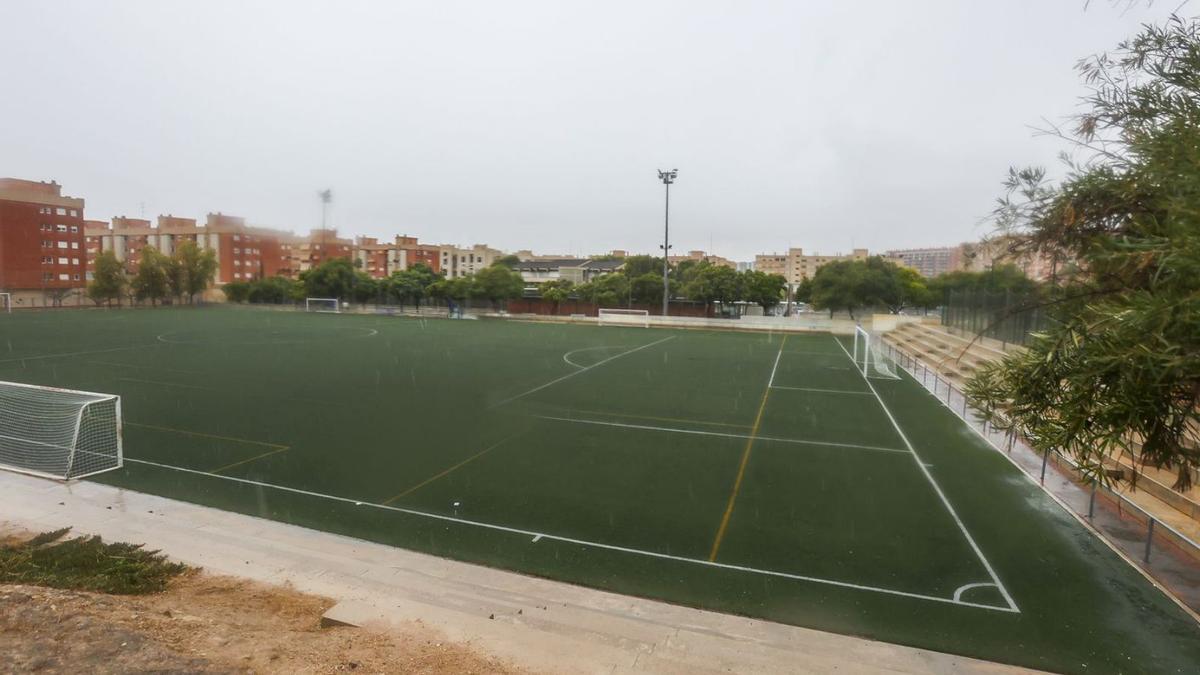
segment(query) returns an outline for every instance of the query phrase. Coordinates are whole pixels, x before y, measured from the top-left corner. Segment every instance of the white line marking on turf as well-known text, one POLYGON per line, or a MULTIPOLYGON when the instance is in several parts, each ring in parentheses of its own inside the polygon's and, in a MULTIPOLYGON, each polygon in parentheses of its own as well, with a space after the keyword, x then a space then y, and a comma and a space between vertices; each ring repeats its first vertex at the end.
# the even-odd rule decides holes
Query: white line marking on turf
POLYGON ((566 352, 562 357, 563 361, 574 367, 582 369, 588 367, 570 360, 570 356, 579 352, 600 350, 625 347, 625 345, 617 345, 615 346, 601 346, 580 348, 566 352))
MULTIPOLYGON (((862 373, 862 378, 874 395, 884 412, 910 452, 915 462, 930 484, 968 543, 988 573, 1013 612, 1020 613, 1019 608, 1000 580, 995 571, 955 510, 953 506, 917 453, 911 443, 867 376, 862 373)), ((831 336, 849 359, 855 364, 854 358, 836 337, 831 336)))
POLYGON ((602 360, 596 363, 565 375, 527 391, 488 406, 489 410, 501 406, 529 395, 565 380, 583 373, 616 359, 673 339, 677 336, 669 336, 662 339, 633 348, 602 360))
POLYGON ((55 358, 95 354, 153 347, 158 346, 155 344, 147 344, 143 345, 137 345, 98 350, 31 356, 1 360, 0 363, 4 363, 55 358))
POLYGON ((872 396, 871 392, 866 391, 839 390, 818 388, 798 387, 779 385, 772 385, 772 388, 777 389, 800 391, 839 394, 863 395, 872 396))
POLYGON ((972 583, 963 585, 956 590, 953 597, 955 601, 960 601, 963 594, 967 591, 975 588, 990 587, 996 587, 998 588, 996 584, 991 582, 981 582, 979 583, 972 583))
POLYGON ((783 578, 838 587, 1002 612, 1013 613, 1016 609, 866 585, 718 562, 626 547, 476 521, 406 508, 372 503, 254 480, 229 476, 126 457, 125 462, 141 464, 265 488, 340 502, 464 525, 589 547, 715 568, 783 578))
POLYGON ((744 434, 696 430, 595 420, 552 416, 534 415, 535 418, 564 422, 663 432, 721 437, 740 439, 748 439, 753 438, 761 441, 844 448, 893 453, 908 454, 908 450, 894 448, 798 439, 784 438, 744 434))
POLYGON ((542 534, 538 534, 532 538, 532 543, 536 543, 542 539, 543 535, 542 534))

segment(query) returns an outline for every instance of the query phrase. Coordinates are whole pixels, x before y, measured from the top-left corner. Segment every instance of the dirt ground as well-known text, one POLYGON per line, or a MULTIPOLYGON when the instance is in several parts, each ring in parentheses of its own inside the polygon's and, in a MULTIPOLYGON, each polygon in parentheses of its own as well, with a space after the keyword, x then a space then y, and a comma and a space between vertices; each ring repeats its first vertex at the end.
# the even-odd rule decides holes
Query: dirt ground
POLYGON ((436 631, 416 623, 407 626, 382 628, 320 627, 320 616, 333 603, 327 599, 238 579, 191 572, 173 581, 165 593, 140 596, 118 596, 17 585, 0 585, 0 672, 79 673, 171 672, 176 673, 525 673, 529 671, 484 655, 465 644, 445 642, 436 631))

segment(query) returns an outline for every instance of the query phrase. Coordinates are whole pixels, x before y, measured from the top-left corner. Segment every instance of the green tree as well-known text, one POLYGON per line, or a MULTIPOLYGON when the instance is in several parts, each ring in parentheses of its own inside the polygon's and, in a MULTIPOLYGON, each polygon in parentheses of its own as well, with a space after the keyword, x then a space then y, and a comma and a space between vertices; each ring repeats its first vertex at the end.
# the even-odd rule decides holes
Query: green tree
POLYGON ((1200 25, 1174 16, 1162 26, 1148 26, 1113 52, 1084 62, 1079 66, 1090 93, 1071 139, 1075 147, 1093 151, 1077 163, 1070 163, 1060 184, 1048 184, 1041 169, 1012 170, 1007 185, 1009 193, 996 214, 1002 227, 1017 232, 1024 251, 1075 262, 1077 269, 1042 302, 1054 321, 1023 350, 977 372, 968 385, 969 395, 999 429, 1018 428, 1037 450, 1067 452, 1094 480, 1111 481, 1104 462, 1113 452, 1134 455, 1132 481, 1143 465, 1175 470, 1175 489, 1189 489, 1200 459, 1200 257, 1200 25))
POLYGON ((703 302, 707 307, 716 301, 725 304, 732 303, 742 299, 744 291, 742 282, 743 278, 732 268, 722 265, 716 265, 706 262, 701 262, 691 271, 689 279, 682 289, 682 293, 690 300, 703 302))
POLYGON ((764 314, 770 314, 773 309, 783 301, 786 288, 786 279, 781 275, 752 270, 742 273, 742 282, 745 293, 745 299, 750 302, 754 302, 762 307, 764 314))
MULTIPOLYGON (((253 281, 248 284, 247 300, 252 303, 277 304, 284 304, 292 300, 296 283, 290 279, 278 276, 253 281)), ((228 283, 225 288, 228 289, 228 283)))
POLYGON ((597 306, 610 308, 626 306, 630 300, 630 286, 629 281, 625 275, 617 273, 611 273, 597 277, 590 281, 575 288, 580 298, 597 306))
POLYGON ((495 259, 492 264, 494 266, 498 265, 511 269, 515 269, 521 262, 519 257, 514 254, 508 254, 495 259))
POLYGON ((149 300, 153 306, 168 296, 171 290, 170 285, 170 278, 172 261, 152 246, 147 246, 141 249, 138 270, 131 283, 131 287, 139 301, 149 300))
POLYGON ((245 303, 249 298, 251 290, 251 283, 242 281, 232 281, 221 286, 221 289, 229 302, 240 303, 245 303))
POLYGON ((204 292, 214 281, 219 266, 213 249, 201 249, 194 241, 184 241, 175 250, 172 275, 174 292, 179 296, 186 296, 189 304, 193 303, 196 295, 204 292))
POLYGON ((929 301, 929 292, 924 279, 916 270, 885 260, 881 257, 875 255, 864 262, 866 268, 861 280, 863 286, 859 292, 864 304, 883 305, 893 314, 898 314, 906 308, 926 305, 929 301))
POLYGON ((548 280, 540 285, 539 289, 542 299, 552 303, 553 307, 553 312, 556 316, 559 310, 560 304, 570 296, 574 285, 570 280, 562 279, 548 280))
POLYGON ((813 286, 813 279, 810 277, 804 277, 801 281, 795 288, 793 292, 793 301, 808 304, 812 302, 813 286))
POLYGON ((116 259, 114 251, 103 251, 94 261, 93 279, 87 286, 87 296, 98 305, 111 302, 115 298, 119 306, 122 292, 127 283, 124 268, 121 262, 116 259))
POLYGON ((653 274, 658 276, 660 288, 663 262, 661 257, 655 257, 647 255, 637 255, 624 258, 624 264, 620 271, 631 280, 632 280, 647 274, 653 274))
POLYGON ((352 298, 358 277, 358 272, 349 259, 343 258, 335 258, 324 262, 312 269, 301 272, 300 277, 306 297, 335 298, 342 300, 348 300, 352 298))
POLYGON ((505 300, 522 297, 524 289, 524 282, 521 275, 515 271, 503 265, 495 264, 476 273, 472 278, 475 289, 475 294, 488 300, 494 309, 498 311, 505 300))
POLYGON ((825 264, 818 269, 812 280, 811 302, 818 309, 828 309, 831 318, 836 310, 846 310, 854 319, 854 311, 866 304, 865 287, 866 265, 862 261, 840 260, 825 264))
MULTIPOLYGON (((660 270, 658 273, 652 272, 643 273, 635 277, 630 277, 630 293, 633 303, 642 304, 661 305, 663 294, 663 284, 660 270)), ((661 271, 661 261, 659 265, 661 271)))

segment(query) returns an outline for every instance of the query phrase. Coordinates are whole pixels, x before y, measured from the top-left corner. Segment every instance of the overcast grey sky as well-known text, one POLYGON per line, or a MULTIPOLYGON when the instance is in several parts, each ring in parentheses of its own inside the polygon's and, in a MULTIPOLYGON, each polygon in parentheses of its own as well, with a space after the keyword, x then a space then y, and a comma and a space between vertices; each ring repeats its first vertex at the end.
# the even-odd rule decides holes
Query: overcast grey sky
POLYGON ((1034 136, 1029 126, 1072 114, 1083 91, 1072 65, 1081 57, 1111 47, 1146 21, 1163 19, 1178 3, 1130 7, 1078 0, 613 2, 26 2, 0 5, 8 29, 0 43, 0 175, 61 182, 69 194, 86 198, 89 219, 173 213, 202 219, 209 210, 241 215, 253 223, 303 231, 320 223, 319 189, 334 189, 333 222, 345 233, 387 237, 404 232, 433 243, 487 243, 500 248, 588 254, 619 248, 650 252, 661 242, 662 190, 654 170, 678 166, 681 175, 672 191, 672 239, 676 251, 702 247, 739 260, 792 245, 820 251, 950 244, 978 237, 1009 164, 1053 164, 1062 144, 1034 136))

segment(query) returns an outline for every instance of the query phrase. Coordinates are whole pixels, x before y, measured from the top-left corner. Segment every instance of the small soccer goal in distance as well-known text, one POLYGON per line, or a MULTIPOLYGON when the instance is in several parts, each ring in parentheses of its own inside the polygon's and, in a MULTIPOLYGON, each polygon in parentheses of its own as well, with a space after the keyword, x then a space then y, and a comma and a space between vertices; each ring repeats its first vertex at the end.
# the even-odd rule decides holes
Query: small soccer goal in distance
POLYGON ((7 313, 12 313, 12 302, 11 293, 4 292, 0 294, 0 312, 7 313))
POLYGON ((860 326, 856 326, 854 335, 853 354, 855 365, 864 376, 870 378, 899 380, 900 378, 893 365, 880 348, 880 338, 867 331, 860 326))
POLYGON ((305 311, 312 312, 335 313, 340 313, 340 303, 338 299, 334 298, 305 298, 305 311))
POLYGON ((636 309, 613 309, 603 308, 598 310, 599 325, 618 325, 650 327, 649 311, 636 309))
POLYGON ((0 382, 0 468, 63 480, 80 478, 120 468, 123 464, 121 412, 120 397, 116 395, 72 390, 10 382, 0 382))

